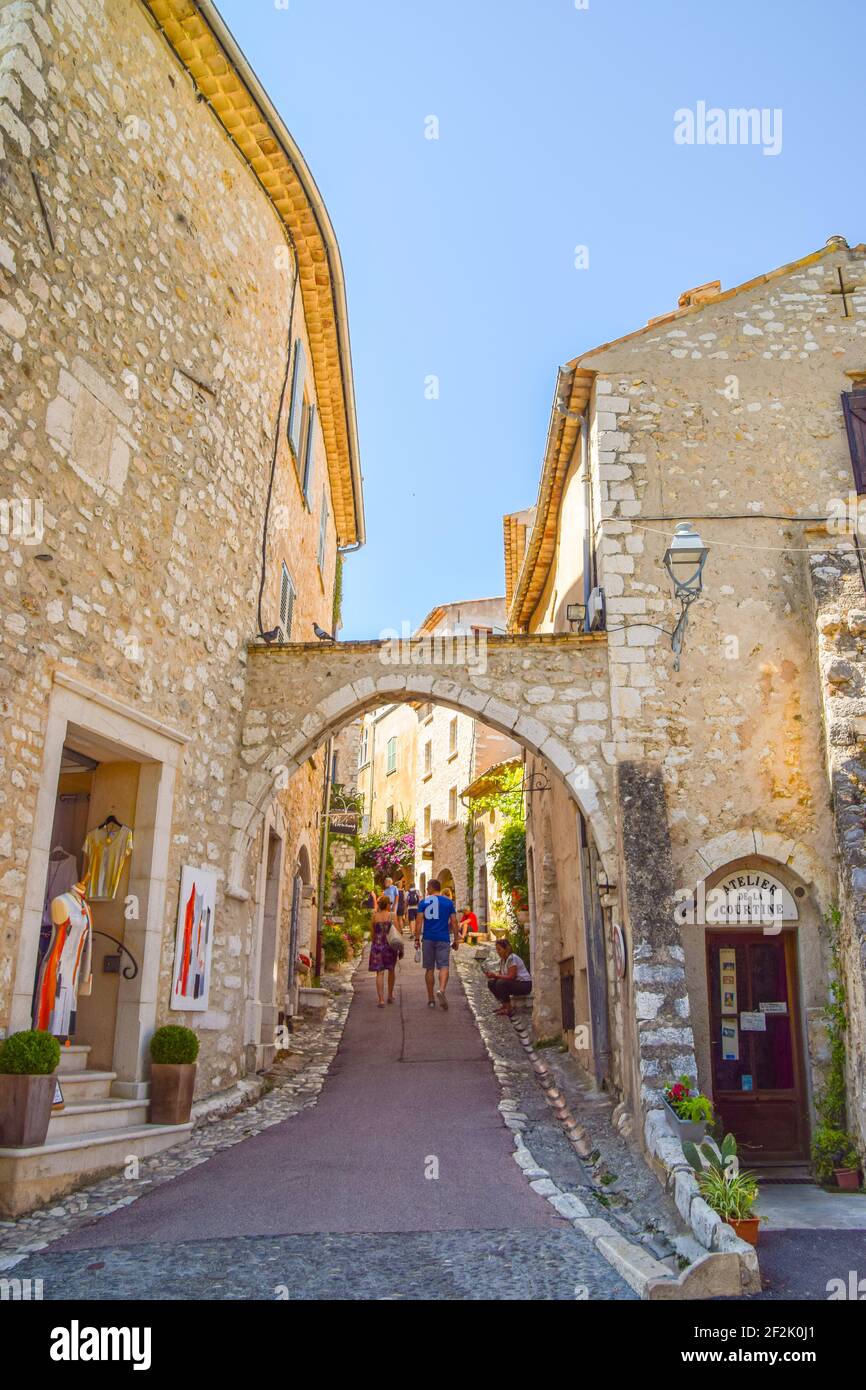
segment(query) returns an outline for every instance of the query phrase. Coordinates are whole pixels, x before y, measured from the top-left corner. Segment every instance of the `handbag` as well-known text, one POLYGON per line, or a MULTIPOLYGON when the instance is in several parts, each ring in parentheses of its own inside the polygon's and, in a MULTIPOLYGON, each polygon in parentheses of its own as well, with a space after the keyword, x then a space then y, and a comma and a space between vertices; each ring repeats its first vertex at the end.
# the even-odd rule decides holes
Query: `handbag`
POLYGON ((388 945, 397 950, 401 950, 403 946, 403 937, 392 920, 387 933, 387 941, 388 945))

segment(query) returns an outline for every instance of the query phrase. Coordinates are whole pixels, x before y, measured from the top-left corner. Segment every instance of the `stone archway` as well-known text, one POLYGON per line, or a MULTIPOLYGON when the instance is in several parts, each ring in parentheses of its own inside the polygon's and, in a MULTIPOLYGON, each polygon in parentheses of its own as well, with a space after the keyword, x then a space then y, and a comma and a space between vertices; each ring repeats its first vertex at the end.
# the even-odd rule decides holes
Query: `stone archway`
POLYGON ((457 655, 444 645, 460 639, 378 642, 291 644, 278 648, 255 645, 249 649, 249 673, 242 753, 244 768, 232 808, 232 848, 228 890, 243 893, 250 848, 274 791, 285 787, 293 773, 331 736, 369 709, 386 702, 433 701, 465 713, 520 742, 528 751, 539 755, 562 780, 590 826, 599 854, 612 877, 615 848, 611 803, 610 771, 601 747, 610 739, 607 658, 603 635, 492 636, 457 655))

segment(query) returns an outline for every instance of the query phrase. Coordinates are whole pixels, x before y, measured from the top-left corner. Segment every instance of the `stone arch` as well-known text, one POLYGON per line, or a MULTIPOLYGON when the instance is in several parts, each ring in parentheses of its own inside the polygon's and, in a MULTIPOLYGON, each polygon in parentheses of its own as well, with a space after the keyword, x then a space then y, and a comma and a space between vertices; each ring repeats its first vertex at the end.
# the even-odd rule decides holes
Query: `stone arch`
POLYGON ((404 674, 356 677, 323 694, 306 713, 293 719, 290 707, 281 711, 279 698, 273 695, 261 709, 251 700, 243 739, 245 761, 250 765, 242 791, 232 810, 233 830, 229 870, 229 893, 243 896, 249 845, 257 833, 263 812, 275 790, 286 787, 293 775, 328 738, 369 710, 381 704, 430 701, 469 715, 520 743, 528 751, 541 757, 563 782, 591 828, 597 849, 610 878, 615 882, 615 837, 607 807, 609 803, 608 771, 599 752, 604 731, 594 725, 585 728, 555 721, 527 702, 512 703, 477 687, 477 682, 455 680, 412 670, 404 674))
POLYGON ((312 870, 310 852, 305 840, 302 840, 298 848, 297 861, 297 870, 304 885, 309 887, 312 883, 312 870))
POLYGON ((690 889, 736 862, 750 858, 759 858, 786 868, 812 891, 817 905, 822 914, 829 908, 834 896, 834 877, 812 846, 777 832, 753 830, 733 830, 717 836, 701 845, 684 865, 680 875, 690 889))

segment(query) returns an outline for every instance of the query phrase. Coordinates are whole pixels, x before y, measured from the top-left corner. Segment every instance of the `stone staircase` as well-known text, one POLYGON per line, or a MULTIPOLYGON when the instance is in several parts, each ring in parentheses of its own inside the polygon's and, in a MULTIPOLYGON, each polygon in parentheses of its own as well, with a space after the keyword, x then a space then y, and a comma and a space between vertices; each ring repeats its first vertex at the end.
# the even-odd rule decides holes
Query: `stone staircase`
POLYGON ((143 1159, 188 1139, 193 1124, 173 1126, 149 1124, 147 1099, 124 1099, 110 1094, 117 1073, 88 1068, 89 1047, 82 1045, 62 1047, 58 1073, 65 1104, 63 1110, 53 1112, 44 1146, 28 1148, 0 1148, 0 1216, 17 1216, 69 1191, 87 1181, 125 1167, 131 1158, 143 1159))

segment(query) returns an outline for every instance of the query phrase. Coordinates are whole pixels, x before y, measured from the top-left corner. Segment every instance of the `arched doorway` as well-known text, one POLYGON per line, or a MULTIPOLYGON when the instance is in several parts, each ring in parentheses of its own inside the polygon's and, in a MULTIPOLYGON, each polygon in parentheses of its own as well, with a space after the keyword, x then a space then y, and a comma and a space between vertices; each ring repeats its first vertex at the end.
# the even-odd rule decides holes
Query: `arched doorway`
POLYGON ((279 831, 272 816, 268 815, 265 821, 258 893, 258 917, 256 935, 256 956, 253 975, 255 993, 248 1005, 248 1070, 259 1070, 269 1065, 275 1053, 279 1006, 278 1001, 277 967, 284 856, 284 837, 279 831))
MULTIPOLYGON (((441 887, 441 891, 447 896, 453 899, 456 891, 455 881, 452 871, 447 867, 436 871, 434 876, 438 878, 441 887)), ((463 904, 457 904, 458 907, 463 904)))
POLYGON ((297 959, 299 950, 307 944, 309 936, 309 917, 312 892, 310 857, 306 846, 301 844, 292 881, 292 892, 290 916, 286 1004, 289 1013, 295 1013, 298 978, 297 959))
POLYGON ((743 1160, 749 1167, 790 1169, 807 1164, 810 1145, 810 1103, 809 1012, 818 1012, 821 1003, 820 918, 806 886, 785 866, 756 856, 727 864, 713 873, 680 906, 685 941, 699 1080, 714 1104, 724 1130, 735 1135, 743 1160))

